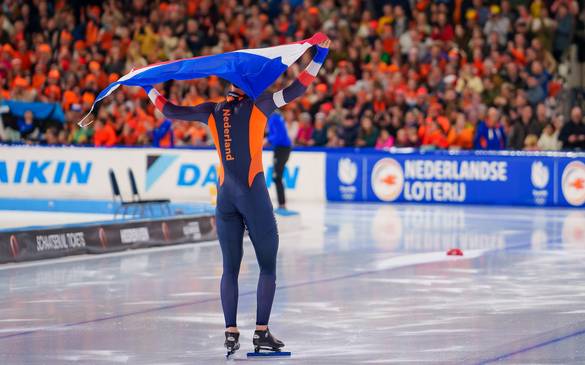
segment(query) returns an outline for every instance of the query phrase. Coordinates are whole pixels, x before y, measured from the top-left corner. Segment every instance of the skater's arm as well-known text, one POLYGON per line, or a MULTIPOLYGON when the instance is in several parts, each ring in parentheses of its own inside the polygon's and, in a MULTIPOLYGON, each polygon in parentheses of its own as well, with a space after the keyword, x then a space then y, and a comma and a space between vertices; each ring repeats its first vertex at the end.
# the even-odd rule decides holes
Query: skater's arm
POLYGON ((316 52, 312 60, 305 70, 299 74, 294 82, 287 87, 274 93, 266 93, 260 96, 257 101, 256 104, 265 115, 270 115, 274 110, 283 106, 292 101, 304 93, 313 80, 315 79, 320 69, 321 68, 329 50, 330 40, 328 39, 316 45, 316 52))
POLYGON ((168 119, 174 119, 200 122, 206 124, 210 115, 213 111, 216 103, 210 102, 205 102, 196 106, 179 106, 170 102, 155 89, 149 86, 143 88, 147 93, 150 100, 161 113, 168 119))

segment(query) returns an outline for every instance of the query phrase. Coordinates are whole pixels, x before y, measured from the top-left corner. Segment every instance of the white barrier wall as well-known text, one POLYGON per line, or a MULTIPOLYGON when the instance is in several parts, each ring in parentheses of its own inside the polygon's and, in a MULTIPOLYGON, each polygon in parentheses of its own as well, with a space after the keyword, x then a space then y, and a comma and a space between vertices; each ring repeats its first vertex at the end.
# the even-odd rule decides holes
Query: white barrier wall
MULTIPOLYGON (((57 199, 111 199, 112 193, 108 175, 110 168, 115 171, 123 196, 130 198, 130 186, 127 169, 131 167, 134 172, 139 190, 143 198, 169 198, 175 201, 210 201, 210 192, 217 180, 217 166, 218 158, 216 150, 204 150, 121 148, 110 149, 100 148, 4 146, 0 148, 0 198, 57 199)), ((293 152, 285 170, 284 181, 289 198, 297 200, 325 200, 325 152, 293 152)), ((266 151, 263 155, 265 173, 272 195, 275 191, 270 178, 272 171, 272 152, 266 151)))

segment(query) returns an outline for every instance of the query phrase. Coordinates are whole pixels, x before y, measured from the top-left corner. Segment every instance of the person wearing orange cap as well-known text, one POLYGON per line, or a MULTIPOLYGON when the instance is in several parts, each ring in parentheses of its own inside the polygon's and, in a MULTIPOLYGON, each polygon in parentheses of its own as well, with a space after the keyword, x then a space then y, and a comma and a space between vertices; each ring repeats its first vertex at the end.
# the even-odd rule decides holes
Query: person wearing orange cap
POLYGON ((10 92, 10 98, 12 99, 26 101, 33 101, 35 96, 35 91, 30 89, 30 83, 28 79, 23 77, 17 76, 13 81, 12 85, 12 89, 10 92))
POLYGON ((45 43, 42 43, 38 48, 38 50, 40 53, 49 54, 51 53, 51 48, 49 44, 45 43))
POLYGON ((55 101, 60 102, 62 93, 59 85, 60 77, 60 72, 56 69, 51 69, 48 74, 48 84, 43 91, 43 94, 48 97, 51 101, 55 101))
POLYGON ((52 69, 49 73, 48 75, 49 79, 58 80, 59 80, 60 76, 60 72, 56 69, 52 69))
POLYGON ((84 92, 81 99, 84 105, 84 109, 89 109, 93 103, 95 99, 95 95, 90 92, 86 92, 88 91, 84 92))
POLYGON ((328 88, 326 84, 324 83, 319 83, 321 84, 317 84, 317 86, 315 88, 316 91, 322 93, 326 93, 328 88))
POLYGON ((93 60, 91 61, 90 61, 88 66, 90 73, 94 76, 97 83, 97 86, 101 89, 105 88, 108 84, 108 76, 102 69, 101 65, 97 61, 93 60))
POLYGON ((97 90, 97 79, 95 75, 91 73, 89 75, 88 73, 84 80, 84 86, 87 88, 89 88, 97 90))
POLYGON ((11 44, 9 43, 5 43, 2 47, 2 51, 12 56, 14 52, 14 50, 11 44))
POLYGON ((62 106, 65 111, 68 111, 73 104, 79 104, 80 102, 80 98, 79 96, 75 91, 71 90, 65 90, 63 94, 62 102, 62 106))
POLYGON ((59 102, 61 99, 61 90, 59 86, 55 85, 49 85, 45 88, 44 93, 44 95, 48 97, 50 102, 59 102))

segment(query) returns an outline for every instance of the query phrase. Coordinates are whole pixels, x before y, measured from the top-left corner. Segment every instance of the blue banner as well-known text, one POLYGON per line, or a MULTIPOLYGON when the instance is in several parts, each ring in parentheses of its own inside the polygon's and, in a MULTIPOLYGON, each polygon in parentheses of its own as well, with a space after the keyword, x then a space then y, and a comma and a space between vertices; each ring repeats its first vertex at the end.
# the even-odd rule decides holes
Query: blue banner
POLYGON ((388 153, 370 151, 363 153, 327 153, 326 189, 328 201, 403 202, 458 204, 519 205, 530 206, 583 206, 585 202, 585 154, 532 154, 519 152, 509 153, 438 152, 388 153))
POLYGON ((5 100, 1 104, 8 106, 10 114, 19 117, 24 117, 25 112, 30 110, 34 114, 34 119, 41 120, 51 119, 57 121, 64 123, 65 119, 64 113, 59 103, 28 102, 9 100, 5 100))

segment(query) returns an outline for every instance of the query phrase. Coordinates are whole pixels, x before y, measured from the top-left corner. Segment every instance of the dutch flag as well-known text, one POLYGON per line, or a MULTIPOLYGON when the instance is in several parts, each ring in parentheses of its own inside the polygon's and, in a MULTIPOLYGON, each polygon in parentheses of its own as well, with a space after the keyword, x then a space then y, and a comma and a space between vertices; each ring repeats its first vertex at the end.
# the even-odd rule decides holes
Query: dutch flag
POLYGON ((82 127, 90 125, 94 119, 93 112, 97 104, 116 90, 120 85, 145 87, 172 80, 189 80, 208 77, 214 75, 233 83, 251 97, 255 99, 311 47, 327 39, 326 34, 318 33, 309 38, 298 42, 272 47, 241 50, 220 54, 163 62, 136 69, 125 75, 102 90, 96 98, 89 112, 78 124, 82 127))

